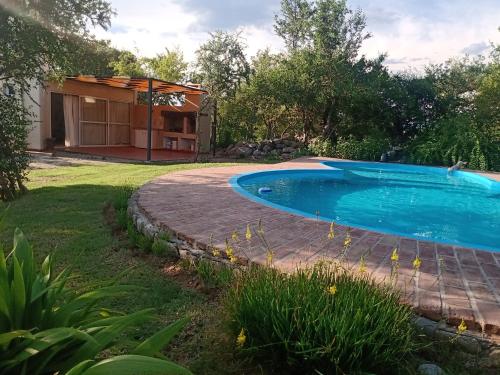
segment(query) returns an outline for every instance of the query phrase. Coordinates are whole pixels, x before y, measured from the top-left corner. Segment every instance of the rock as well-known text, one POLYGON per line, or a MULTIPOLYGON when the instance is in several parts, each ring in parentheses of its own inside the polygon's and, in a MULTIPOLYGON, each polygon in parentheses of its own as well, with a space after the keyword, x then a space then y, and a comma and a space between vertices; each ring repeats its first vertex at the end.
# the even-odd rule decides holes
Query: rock
POLYGON ((424 317, 419 317, 415 320, 415 324, 421 331, 422 329, 423 333, 430 337, 433 337, 436 331, 438 323, 424 317))
POLYGON ((282 143, 279 143, 275 144, 276 149, 282 149, 286 146, 282 143))
POLYGON ((500 348, 495 348, 490 351, 490 352, 486 358, 484 358, 480 361, 480 365, 481 367, 494 368, 500 368, 500 348))
POLYGON ((418 368, 417 370, 418 374, 423 375, 444 375, 444 371, 438 366, 434 364, 429 363, 427 364, 421 364, 418 368))
POLYGON ((292 153, 296 151, 297 150, 293 147, 286 147, 281 151, 284 153, 292 153))
POLYGON ((260 158, 264 156, 265 154, 264 152, 257 150, 255 150, 252 155, 252 157, 256 158, 260 158))
POLYGON ((273 150, 273 146, 272 148, 271 144, 268 144, 264 145, 264 146, 262 150, 264 153, 268 153, 272 151, 273 150))

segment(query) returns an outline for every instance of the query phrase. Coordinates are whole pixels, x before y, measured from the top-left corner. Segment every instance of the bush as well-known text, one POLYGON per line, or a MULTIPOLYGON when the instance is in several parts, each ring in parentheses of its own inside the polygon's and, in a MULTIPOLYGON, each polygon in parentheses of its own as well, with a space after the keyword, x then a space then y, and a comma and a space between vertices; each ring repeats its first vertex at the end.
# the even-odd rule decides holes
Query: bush
POLYGON ((313 139, 309 142, 308 149, 310 153, 316 156, 329 157, 335 157, 335 150, 332 144, 331 140, 322 137, 318 137, 313 139))
POLYGON ((482 130, 469 115, 463 114, 452 117, 442 119, 434 124, 431 128, 420 135, 407 145, 406 150, 410 162, 420 164, 442 165, 450 166, 456 163, 460 160, 469 162, 468 167, 472 169, 485 170, 500 170, 500 143, 494 139, 494 135, 482 130))
POLYGON ((303 373, 345 373, 364 372, 391 373, 404 366, 405 361, 415 349, 414 332, 411 308, 399 302, 400 294, 387 286, 379 285, 366 276, 351 273, 337 265, 326 263, 321 263, 311 268, 299 270, 292 274, 284 274, 270 267, 253 267, 237 276, 228 295, 226 304, 231 328, 234 334, 242 332, 245 337, 243 348, 272 361, 276 368, 286 365, 301 369, 303 373))
POLYGON ((200 259, 194 263, 194 267, 196 272, 206 287, 213 288, 224 288, 230 285, 233 279, 234 273, 233 269, 223 264, 218 264, 211 261, 200 259))
POLYGON ((168 236, 161 235, 154 239, 154 240, 151 246, 151 252, 155 255, 159 257, 178 257, 178 255, 177 251, 168 241, 168 236))
POLYGON ((24 108, 22 101, 13 96, 7 96, 0 92, 0 194, 0 200, 10 200, 15 198, 18 194, 26 191, 24 184, 26 177, 26 171, 29 165, 29 155, 27 151, 27 139, 28 131, 30 126, 29 115, 24 108))
POLYGON ((33 252, 21 231, 16 230, 13 250, 5 259, 4 254, 0 249, 0 374, 62 374, 81 375, 102 373, 115 374, 147 373, 156 374, 190 374, 189 371, 169 361, 151 358, 158 353, 187 322, 186 318, 178 321, 158 332, 149 339, 138 345, 130 355, 121 355, 98 362, 94 359, 114 345, 126 329, 135 326, 152 318, 152 313, 149 309, 126 315, 117 313, 97 306, 100 301, 118 296, 136 288, 112 283, 106 284, 79 295, 68 289, 66 285, 71 275, 66 270, 56 276, 53 270, 50 256, 46 258, 39 271, 36 270, 33 252))
POLYGON ((351 136, 348 138, 339 138, 335 148, 335 156, 342 159, 361 160, 379 161, 382 153, 387 151, 391 143, 386 139, 382 138, 366 137, 360 141, 351 136))

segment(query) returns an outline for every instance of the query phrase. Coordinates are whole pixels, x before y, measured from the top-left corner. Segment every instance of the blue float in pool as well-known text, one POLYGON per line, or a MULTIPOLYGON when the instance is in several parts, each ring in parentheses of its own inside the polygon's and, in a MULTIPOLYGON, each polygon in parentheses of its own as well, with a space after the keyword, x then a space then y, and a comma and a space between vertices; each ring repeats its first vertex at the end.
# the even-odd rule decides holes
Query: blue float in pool
POLYGON ((268 187, 262 187, 258 189, 258 193, 261 194, 269 193, 272 192, 272 189, 268 187))

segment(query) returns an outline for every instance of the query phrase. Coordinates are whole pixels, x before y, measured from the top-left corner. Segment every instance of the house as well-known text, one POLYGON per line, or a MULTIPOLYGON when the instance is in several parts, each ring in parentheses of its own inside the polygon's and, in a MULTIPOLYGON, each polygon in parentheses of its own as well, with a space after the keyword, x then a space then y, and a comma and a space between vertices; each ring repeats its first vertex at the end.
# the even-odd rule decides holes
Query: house
POLYGON ((104 156, 116 156, 134 159, 153 159, 188 158, 197 151, 205 153, 210 151, 211 118, 212 114, 211 103, 205 90, 201 89, 199 85, 184 85, 148 78, 76 76, 78 77, 67 77, 63 83, 48 83, 45 87, 33 88, 29 95, 38 105, 32 105, 33 125, 28 138, 29 148, 33 150, 61 149, 104 156), (175 99, 163 104, 155 104, 162 94, 175 99), (150 109, 151 116, 147 116, 150 109))

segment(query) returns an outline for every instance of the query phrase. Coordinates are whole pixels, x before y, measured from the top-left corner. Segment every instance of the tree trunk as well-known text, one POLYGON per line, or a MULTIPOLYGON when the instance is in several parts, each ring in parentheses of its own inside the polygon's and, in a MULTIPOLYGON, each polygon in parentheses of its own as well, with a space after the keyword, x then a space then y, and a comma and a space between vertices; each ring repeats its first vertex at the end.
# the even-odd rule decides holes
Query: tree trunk
POLYGON ((326 122, 323 131, 323 137, 335 141, 336 137, 335 127, 333 115, 334 115, 334 107, 333 103, 329 107, 326 118, 326 122))

